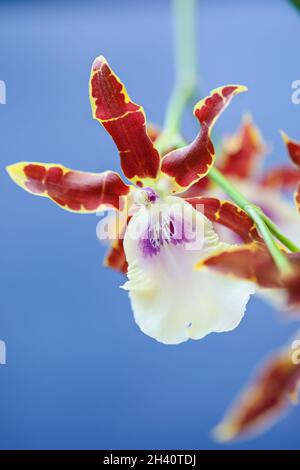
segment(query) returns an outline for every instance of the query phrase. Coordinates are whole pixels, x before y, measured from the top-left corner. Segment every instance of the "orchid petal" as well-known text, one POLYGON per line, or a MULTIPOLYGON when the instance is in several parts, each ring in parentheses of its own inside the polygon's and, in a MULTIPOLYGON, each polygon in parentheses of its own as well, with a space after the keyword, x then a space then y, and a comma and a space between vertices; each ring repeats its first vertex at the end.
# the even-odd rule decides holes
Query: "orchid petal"
POLYGON ((297 141, 290 138, 285 132, 281 131, 281 135, 283 140, 285 144, 289 155, 293 163, 300 169, 300 142, 297 141))
POLYGON ((198 135, 192 143, 185 147, 170 152, 162 159, 162 171, 174 179, 179 191, 190 186, 195 182, 207 174, 214 162, 215 158, 215 152, 211 137, 211 132, 214 124, 225 108, 227 107, 234 95, 247 90, 246 87, 238 85, 230 85, 218 88, 212 91, 211 95, 198 102, 194 109, 194 113, 201 125, 201 129, 198 135))
MULTIPOLYGON (((243 194, 245 198, 251 200, 251 203, 261 208, 266 215, 274 221, 285 234, 289 238, 295 242, 300 244, 300 221, 299 216, 291 200, 284 194, 276 189, 264 186, 253 180, 230 179, 235 188, 243 194)), ((223 191, 216 187, 214 187, 209 193, 209 195, 222 199, 226 196, 223 191)), ((235 242, 235 238, 228 241, 235 242)), ((243 240, 248 243, 252 240, 243 240)))
POLYGON ((286 296, 285 301, 287 306, 292 307, 300 306, 300 292, 299 288, 300 278, 300 253, 290 253, 286 254, 291 266, 290 270, 283 274, 277 268, 269 252, 264 244, 257 242, 252 243, 221 250, 204 259, 200 260, 196 267, 201 270, 204 266, 230 276, 230 278, 243 279, 255 282, 258 286, 268 289, 281 289, 286 296))
POLYGON ((265 172, 260 182, 263 187, 282 190, 290 190, 295 188, 296 184, 298 184, 300 180, 300 173, 297 169, 289 167, 283 166, 272 168, 265 172))
POLYGON ((222 225, 228 228, 240 237, 246 243, 255 240, 262 241, 255 224, 251 218, 241 209, 237 206, 229 201, 219 199, 210 197, 195 197, 186 199, 184 200, 187 202, 197 209, 198 208, 204 210, 204 215, 211 221, 222 225))
POLYGON ((7 167, 7 171, 14 182, 28 192, 35 195, 47 197, 63 208, 70 211, 82 213, 90 213, 113 208, 119 210, 123 208, 124 198, 129 192, 130 187, 123 182, 118 174, 114 172, 108 171, 101 173, 89 173, 72 170, 58 164, 40 163, 20 162, 7 167))
POLYGON ((295 193, 294 197, 296 205, 300 213, 300 184, 298 184, 298 187, 295 193))
POLYGON ((125 211, 122 213, 123 217, 114 217, 112 223, 114 227, 112 238, 112 243, 105 257, 104 261, 104 265, 109 268, 113 269, 123 274, 127 274, 128 265, 124 249, 124 236, 131 216, 126 215, 125 211))
POLYGON ((245 179, 251 176, 259 163, 266 152, 266 147, 259 131, 252 121, 251 116, 245 116, 241 127, 236 134, 224 140, 223 145, 219 168, 222 173, 231 176, 241 179, 245 179))
POLYGON ((106 60, 102 55, 95 59, 92 68, 90 82, 90 97, 93 117, 100 122, 112 137, 119 151, 123 171, 126 177, 136 183, 146 178, 155 179, 159 170, 160 160, 159 153, 155 148, 147 132, 146 125, 146 118, 143 108, 135 103, 130 99, 124 86, 112 70, 106 60))
POLYGON ((109 268, 113 269, 120 272, 124 274, 126 274, 128 268, 128 264, 126 260, 126 256, 124 250, 123 244, 123 240, 124 239, 120 238, 114 242, 106 255, 104 262, 104 265, 109 268))
POLYGON ((254 380, 242 393, 234 405, 233 408, 219 425, 215 429, 214 434, 217 440, 222 441, 228 441, 246 434, 263 430, 266 426, 272 424, 275 418, 278 418, 291 402, 297 394, 300 377, 300 362, 297 356, 295 361, 293 361, 292 354, 296 355, 296 351, 291 350, 289 347, 273 355, 263 366, 254 380))
POLYGON ((196 182, 192 184, 189 188, 182 192, 176 195, 185 199, 197 197, 201 196, 211 189, 212 183, 208 176, 205 176, 196 182))

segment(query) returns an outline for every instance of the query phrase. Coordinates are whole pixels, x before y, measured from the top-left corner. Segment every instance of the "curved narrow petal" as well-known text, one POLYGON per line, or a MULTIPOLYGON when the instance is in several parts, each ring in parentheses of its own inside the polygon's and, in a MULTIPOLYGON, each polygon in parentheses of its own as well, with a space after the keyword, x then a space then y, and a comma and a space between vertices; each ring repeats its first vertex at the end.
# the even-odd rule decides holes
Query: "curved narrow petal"
POLYGON ((224 140, 222 148, 222 153, 219 167, 223 174, 236 177, 240 179, 244 179, 249 177, 253 174, 265 153, 266 153, 266 146, 258 129, 254 124, 250 116, 246 115, 243 120, 242 126, 241 127, 236 134, 224 140))
POLYGON ((281 131, 281 135, 286 146, 289 155, 293 163, 300 169, 300 142, 291 139, 285 132, 281 131))
POLYGON ((130 187, 123 182, 118 174, 114 172, 108 171, 101 173, 89 173, 70 170, 59 164, 20 162, 7 167, 7 171, 15 183, 32 194, 40 196, 47 197, 63 208, 70 211, 82 213, 89 213, 112 208, 119 210, 123 208, 124 201, 124 197, 129 193, 130 187))
POLYGON ((283 166, 272 168, 266 171, 262 177, 260 182, 263 187, 274 189, 285 190, 294 190, 295 186, 299 183, 300 179, 300 174, 299 170, 291 167, 283 166))
POLYGON ((214 231, 210 222, 201 213, 194 210, 191 205, 176 197, 170 196, 164 201, 166 205, 158 207, 154 204, 151 208, 144 207, 132 217, 127 229, 124 240, 124 247, 128 264, 128 281, 123 287, 128 290, 136 322, 144 333, 161 342, 168 344, 176 344, 190 339, 199 339, 212 332, 228 331, 234 329, 242 319, 250 294, 254 292, 253 285, 247 282, 237 282, 208 270, 204 273, 195 271, 194 266, 198 259, 223 247, 214 231))
POLYGON ((280 352, 273 355, 263 366, 254 380, 241 394, 234 404, 232 409, 220 424, 215 428, 214 432, 215 438, 219 441, 228 441, 246 435, 246 434, 261 431, 266 427, 274 422, 288 406, 297 394, 300 377, 300 368, 299 353, 289 347, 280 352))
POLYGON ((93 117, 98 120, 109 133, 113 139, 119 151, 123 171, 126 177, 136 183, 143 179, 156 177, 159 169, 160 161, 159 153, 155 148, 147 132, 146 125, 146 118, 143 108, 130 100, 125 87, 114 73, 103 56, 99 56, 95 60, 92 67, 90 82, 90 97, 93 117))
POLYGON ((218 88, 212 91, 211 95, 198 102, 194 109, 194 113, 201 125, 201 129, 198 135, 193 142, 189 145, 180 149, 174 150, 167 154, 162 161, 162 171, 174 179, 177 185, 179 191, 190 186, 195 182, 206 175, 214 162, 215 156, 215 150, 210 136, 213 126, 217 119, 230 102, 233 96, 248 89, 246 87, 238 85, 229 85, 218 88))
POLYGON ((251 218, 241 209, 237 206, 229 201, 211 197, 195 197, 184 199, 190 204, 197 209, 204 211, 204 215, 211 221, 222 225, 228 228, 240 237, 243 241, 247 243, 255 240, 262 241, 255 224, 251 218))

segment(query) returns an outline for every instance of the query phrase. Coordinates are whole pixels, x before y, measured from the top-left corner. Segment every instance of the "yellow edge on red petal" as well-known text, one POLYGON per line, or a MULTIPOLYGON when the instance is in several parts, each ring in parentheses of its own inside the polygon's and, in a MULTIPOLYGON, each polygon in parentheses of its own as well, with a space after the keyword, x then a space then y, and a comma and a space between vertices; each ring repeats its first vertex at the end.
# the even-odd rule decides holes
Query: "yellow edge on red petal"
MULTIPOLYGON (((54 166, 61 168, 64 174, 66 173, 67 169, 60 164, 52 163, 30 162, 22 161, 17 163, 13 164, 7 166, 6 169, 11 179, 20 187, 31 194, 35 194, 26 186, 26 178, 24 174, 24 167, 29 164, 36 165, 41 165, 45 168, 48 169, 54 166)), ((48 197, 46 191, 42 192, 37 195, 43 197, 48 197)))
MULTIPOLYGON (((231 246, 227 246, 218 250, 214 251, 207 256, 202 259, 194 266, 196 270, 212 269, 208 266, 206 266, 206 260, 217 257, 224 252, 228 253, 229 252, 233 253, 239 251, 243 250, 247 250, 250 252, 256 252, 258 248, 258 243, 254 241, 248 244, 244 244, 231 246)), ((223 275, 229 278, 234 279, 242 279, 233 272, 227 273, 226 274, 218 271, 223 275)), ((257 278, 253 275, 251 278, 247 278, 247 281, 257 283, 257 278)))
MULTIPOLYGON (((48 194, 46 189, 42 192, 35 192, 29 189, 26 185, 29 181, 24 172, 25 166, 34 165, 44 168, 46 170, 57 168, 61 169, 63 175, 73 171, 77 175, 87 176, 104 177, 104 182, 107 176, 114 174, 119 178, 120 184, 126 186, 116 172, 106 171, 101 173, 89 172, 85 172, 69 169, 60 164, 52 163, 22 161, 14 164, 8 165, 6 169, 11 179, 21 188, 32 195, 47 198, 66 211, 75 213, 88 214, 99 212, 105 210, 122 210, 122 208, 117 209, 117 208, 105 203, 101 204, 95 209, 85 209, 81 203, 80 209, 72 209, 66 204, 61 204, 48 194)), ((128 185, 128 193, 121 196, 124 206, 127 202, 127 197, 131 189, 128 185)), ((80 191, 80 187, 75 189, 80 191)), ((105 189, 105 182, 104 187, 105 189)))
MULTIPOLYGON (((193 109, 193 113, 196 117, 196 111, 202 107, 205 103, 208 97, 215 95, 213 94, 218 94, 223 100, 224 98, 223 94, 222 96, 222 91, 224 88, 231 87, 236 87, 236 88, 232 94, 231 98, 236 95, 240 93, 248 91, 248 87, 241 85, 229 84, 229 85, 218 87, 212 90, 209 95, 197 102, 193 109)), ((225 110, 229 103, 230 103, 231 99, 229 99, 227 104, 222 110, 222 111, 215 116, 210 125, 209 128, 208 134, 211 135, 211 131, 216 121, 219 117, 222 112, 225 110)))
MULTIPOLYGON (((101 120, 96 117, 96 107, 95 100, 92 95, 92 78, 100 71, 98 70, 93 70, 93 68, 92 68, 90 76, 89 87, 89 95, 92 112, 92 117, 102 123, 102 122, 107 121, 105 120, 101 120)), ((120 92, 124 97, 124 102, 127 104, 131 102, 131 100, 128 94, 125 86, 117 74, 114 73, 114 76, 117 81, 121 86, 121 92, 120 92)), ((109 67, 109 65, 106 59, 103 55, 99 55, 99 56, 95 58, 94 63, 98 60, 109 67)), ((109 121, 116 119, 116 120, 121 118, 119 117, 115 118, 109 119, 106 120, 109 121)))

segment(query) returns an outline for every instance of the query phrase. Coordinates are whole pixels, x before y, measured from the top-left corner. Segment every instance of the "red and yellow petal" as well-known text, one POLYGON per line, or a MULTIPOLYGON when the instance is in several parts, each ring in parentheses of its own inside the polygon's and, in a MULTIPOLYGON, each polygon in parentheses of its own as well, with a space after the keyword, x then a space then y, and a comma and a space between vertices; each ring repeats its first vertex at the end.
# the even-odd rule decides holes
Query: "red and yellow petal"
POLYGON ((216 428, 214 434, 217 440, 222 441, 228 441, 252 432, 256 432, 263 429, 266 425, 271 424, 295 398, 297 394, 300 378, 300 362, 293 360, 294 350, 287 348, 276 354, 266 362, 252 383, 248 386, 235 403, 231 411, 225 418, 216 428))
POLYGON ((15 183, 32 194, 49 198, 66 210, 83 213, 89 213, 110 208, 118 209, 122 209, 124 204, 124 197, 129 193, 130 187, 124 183, 118 174, 114 172, 108 171, 101 173, 89 173, 70 170, 58 164, 21 162, 7 167, 7 171, 15 183))
POLYGON ((254 242, 240 246, 228 248, 220 251, 202 260, 197 264, 197 268, 201 269, 205 266, 230 276, 255 282, 259 286, 263 288, 268 288, 283 289, 287 295, 286 302, 288 307, 296 307, 300 305, 300 253, 290 253, 286 254, 287 258, 290 263, 290 270, 284 274, 279 271, 265 244, 255 241, 254 242))
POLYGON ((104 264, 105 266, 125 274, 127 273, 128 265, 126 260, 126 256, 124 250, 123 243, 123 239, 121 238, 114 242, 112 246, 109 250, 104 260, 104 264))
POLYGON ((146 125, 146 118, 143 108, 130 99, 124 86, 112 70, 103 56, 99 56, 94 62, 92 68, 90 82, 90 97, 93 117, 99 121, 109 133, 113 139, 119 151, 123 171, 126 177, 136 183, 141 180, 148 178, 155 179, 159 170, 160 160, 159 153, 155 148, 147 132, 146 125))
POLYGON ((300 142, 291 139, 285 132, 281 131, 281 135, 285 144, 287 148, 288 153, 293 163, 300 169, 300 142))
POLYGON ((300 180, 300 174, 299 170, 291 167, 281 166, 266 171, 261 180, 261 185, 265 187, 283 190, 293 190, 297 184, 300 180))
POLYGON ((300 213, 300 184, 298 184, 298 187, 295 193, 295 197, 294 195, 296 205, 300 213))
POLYGON ((244 242, 248 243, 254 241, 262 241, 255 224, 251 218, 241 209, 237 206, 229 201, 224 201, 217 198, 209 197, 195 197, 193 198, 184 199, 188 202, 195 208, 199 207, 199 209, 203 208, 204 214, 207 218, 213 222, 218 223, 228 228, 238 235, 244 242))
POLYGON ((208 190, 209 190, 212 183, 208 176, 206 176, 194 183, 187 189, 181 193, 176 195, 186 199, 191 198, 198 197, 202 195, 208 190))
POLYGON ((116 234, 116 238, 113 242, 104 259, 104 265, 109 268, 113 269, 122 273, 125 274, 127 273, 128 265, 124 249, 124 238, 127 227, 130 220, 132 216, 128 216, 120 219, 116 219, 116 228, 115 232, 116 234))
POLYGON ((242 125, 238 132, 232 137, 225 139, 223 146, 221 161, 219 167, 223 174, 241 179, 247 178, 251 176, 256 168, 262 157, 266 152, 266 147, 259 131, 252 121, 250 117, 246 116, 243 121, 242 125))
POLYGON ((194 113, 201 125, 201 129, 195 140, 187 146, 170 152, 162 159, 162 171, 174 179, 179 191, 190 186, 195 182, 207 174, 214 162, 215 156, 215 152, 211 137, 211 133, 213 126, 217 119, 230 102, 233 96, 248 89, 246 87, 237 85, 230 85, 218 88, 212 91, 211 95, 198 102, 194 109, 194 113))

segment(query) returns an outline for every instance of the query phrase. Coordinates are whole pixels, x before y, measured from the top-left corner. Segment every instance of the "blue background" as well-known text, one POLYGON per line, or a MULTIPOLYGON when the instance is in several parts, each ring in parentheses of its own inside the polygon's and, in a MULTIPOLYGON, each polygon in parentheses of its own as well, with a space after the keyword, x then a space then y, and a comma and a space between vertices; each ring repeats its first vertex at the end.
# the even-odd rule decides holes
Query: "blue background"
MULTIPOLYGON (((7 365, 0 367, 0 447, 4 449, 82 448, 212 449, 229 448, 300 448, 299 425, 300 409, 296 408, 270 431, 254 439, 222 446, 212 441, 209 432, 220 419, 233 398, 249 379, 256 363, 272 350, 287 341, 298 325, 284 321, 275 310, 257 300, 251 302, 241 326, 231 333, 210 336, 201 341, 192 341, 175 347, 162 345, 142 334, 134 323, 126 293, 118 288, 123 281, 122 276, 101 267, 104 250, 95 237, 96 217, 66 213, 49 201, 26 194, 10 181, 4 169, 5 165, 20 160, 59 162, 76 169, 96 171, 119 168, 118 156, 113 144, 102 128, 92 120, 88 96, 88 81, 91 62, 100 53, 105 54, 125 83, 134 100, 143 104, 150 120, 161 123, 173 80, 169 1, 111 1, 58 2, 0 1, 0 78, 7 84, 7 104, 0 107, 1 163, 0 180, 1 230, 1 255, 0 338, 7 343, 7 365)), ((291 82, 299 78, 300 17, 287 1, 202 1, 198 11, 199 68, 202 92, 206 94, 214 87, 232 82, 246 84, 250 91, 235 100, 217 125, 218 133, 234 131, 243 111, 250 109, 268 141, 273 142, 274 151, 267 164, 285 160, 285 152, 277 129, 281 127, 296 138, 300 138, 299 121, 300 107, 291 103, 291 82)), ((186 135, 193 136, 195 128, 190 115, 185 122, 186 135)))

